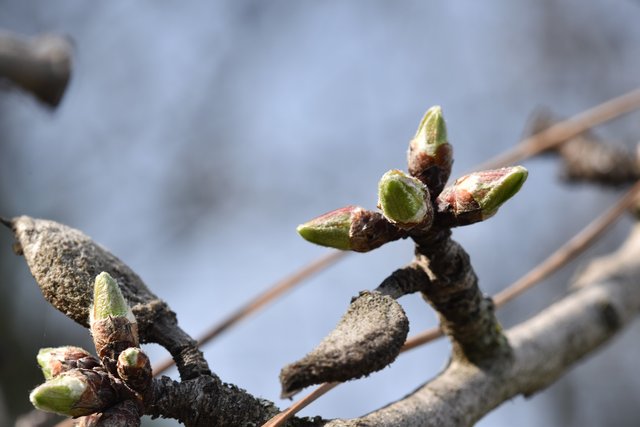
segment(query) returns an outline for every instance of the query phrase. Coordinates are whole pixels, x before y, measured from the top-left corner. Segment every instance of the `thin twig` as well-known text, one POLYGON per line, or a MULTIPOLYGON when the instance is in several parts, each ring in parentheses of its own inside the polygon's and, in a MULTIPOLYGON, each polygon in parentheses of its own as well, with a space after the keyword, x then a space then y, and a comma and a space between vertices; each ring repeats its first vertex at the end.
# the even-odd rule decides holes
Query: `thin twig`
MULTIPOLYGON (((198 338, 198 344, 201 346, 207 343, 222 333, 241 320, 256 312, 263 307, 312 275, 326 268, 345 256, 350 252, 344 251, 332 251, 316 260, 294 273, 278 282, 234 312, 218 324, 212 327, 198 338)), ((174 363, 173 359, 167 359, 158 365, 154 371, 154 375, 159 375, 171 367, 174 363)))
POLYGON ((640 108, 640 87, 625 94, 607 101, 568 119, 557 123, 521 141, 517 146, 495 157, 479 166, 477 170, 491 169, 506 166, 524 160, 576 136, 595 126, 640 108))
MULTIPOLYGON (((493 297, 496 308, 500 308, 510 301, 535 285, 575 258, 586 249, 611 225, 629 208, 635 203, 640 192, 640 182, 637 182, 615 205, 591 222, 573 237, 569 241, 511 285, 493 297)), ((324 383, 310 393, 266 423, 262 427, 279 427, 299 411, 341 383, 324 383)), ((407 340, 400 351, 402 353, 425 344, 443 336, 442 330, 437 326, 424 331, 407 340)))
POLYGON ((629 209, 636 200, 640 191, 640 182, 637 182, 619 201, 604 213, 593 221, 541 263, 535 267, 510 286, 497 294, 493 298, 496 307, 500 307, 521 294, 575 258, 591 244, 611 225, 625 212, 629 209))
POLYGON ((273 427, 280 426, 295 414, 303 409, 318 398, 326 393, 341 383, 339 382, 332 382, 328 383, 323 383, 309 394, 295 403, 290 407, 273 418, 263 425, 262 427, 273 427))

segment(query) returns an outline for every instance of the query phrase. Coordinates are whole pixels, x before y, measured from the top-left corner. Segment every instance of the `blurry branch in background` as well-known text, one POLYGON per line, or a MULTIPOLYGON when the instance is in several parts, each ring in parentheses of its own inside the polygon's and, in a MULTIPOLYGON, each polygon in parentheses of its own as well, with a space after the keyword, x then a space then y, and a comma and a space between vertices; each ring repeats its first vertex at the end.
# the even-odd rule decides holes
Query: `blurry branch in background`
POLYGON ((518 162, 549 149, 579 135, 593 127, 640 108, 640 87, 625 94, 607 101, 568 119, 557 123, 525 139, 513 148, 499 155, 478 167, 478 169, 489 169, 499 167, 518 162))
MULTIPOLYGON (((314 274, 319 272, 327 268, 348 254, 348 252, 342 251, 331 251, 331 252, 317 259, 296 272, 284 278, 238 309, 218 324, 213 326, 197 339, 199 347, 212 340, 240 321, 263 308, 269 303, 282 296, 286 292, 310 277, 314 274)), ((159 375, 175 364, 174 359, 167 359, 154 368, 154 375, 159 375)))
MULTIPOLYGON (((640 191, 640 183, 636 183, 616 204, 585 227, 565 244, 511 285, 493 297, 496 308, 499 308, 531 288, 574 259, 594 243, 598 237, 624 213, 637 202, 640 191)), ((277 427, 282 425, 290 418, 310 404, 340 384, 336 382, 323 384, 279 414, 262 427, 277 427)), ((405 352, 430 342, 444 335, 439 326, 424 331, 407 340, 401 351, 405 352)))
POLYGON ((57 107, 63 96, 71 75, 73 47, 69 39, 61 35, 47 34, 31 38, 27 38, 3 31, 0 35, 0 77, 29 92, 41 101, 52 107, 57 107))

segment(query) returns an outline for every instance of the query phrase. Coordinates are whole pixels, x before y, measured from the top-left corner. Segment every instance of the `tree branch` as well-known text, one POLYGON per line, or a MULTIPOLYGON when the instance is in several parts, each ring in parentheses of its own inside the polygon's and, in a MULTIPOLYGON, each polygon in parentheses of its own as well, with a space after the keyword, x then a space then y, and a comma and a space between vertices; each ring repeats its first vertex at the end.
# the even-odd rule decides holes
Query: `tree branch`
POLYGON ((71 75, 72 46, 68 38, 56 35, 44 35, 30 39, 22 38, 3 31, 0 35, 0 78, 5 78, 36 96, 39 100, 55 108, 60 102, 64 93, 71 75))
POLYGON ((580 288, 531 319, 506 332, 513 351, 512 359, 498 359, 482 367, 454 358, 442 373, 407 397, 361 418, 349 420, 334 420, 326 426, 360 426, 365 425, 388 426, 438 426, 445 425, 468 426, 505 401, 519 395, 529 396, 543 389, 555 381, 577 362, 606 342, 635 318, 640 311, 640 293, 638 289, 640 274, 640 261, 637 257, 640 247, 640 225, 636 225, 627 242, 604 263, 600 261, 598 270, 587 269, 579 279, 580 288))

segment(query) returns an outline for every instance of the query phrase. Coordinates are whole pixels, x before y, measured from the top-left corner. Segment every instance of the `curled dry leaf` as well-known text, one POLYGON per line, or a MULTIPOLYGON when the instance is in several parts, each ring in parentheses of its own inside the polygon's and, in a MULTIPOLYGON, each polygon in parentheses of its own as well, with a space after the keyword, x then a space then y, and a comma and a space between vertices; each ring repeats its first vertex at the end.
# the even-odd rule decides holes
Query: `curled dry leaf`
POLYGON ((92 303, 93 289, 95 277, 103 271, 108 272, 117 281, 124 296, 131 306, 139 322, 151 322, 150 318, 141 314, 149 310, 153 302, 159 302, 158 298, 148 289, 139 276, 120 260, 85 234, 80 231, 53 221, 21 216, 10 221, 19 247, 19 251, 24 257, 46 300, 67 316, 85 327, 89 327, 89 314, 92 303))
POLYGON ((361 377, 382 369, 394 361, 399 353, 408 333, 409 325, 406 315, 400 305, 391 297, 375 292, 364 291, 352 302, 348 310, 336 327, 315 349, 299 361, 284 367, 280 375, 283 397, 289 397, 307 386, 324 382, 345 381, 361 377))

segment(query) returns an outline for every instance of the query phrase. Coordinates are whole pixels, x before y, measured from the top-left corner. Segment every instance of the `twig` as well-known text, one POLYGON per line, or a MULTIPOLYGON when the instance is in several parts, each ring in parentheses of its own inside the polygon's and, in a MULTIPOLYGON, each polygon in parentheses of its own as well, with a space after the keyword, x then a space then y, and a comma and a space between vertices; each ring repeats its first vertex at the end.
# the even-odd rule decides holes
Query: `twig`
POLYGON ((640 192, 640 180, 612 207, 593 221, 551 255, 510 286, 497 294, 493 297, 496 307, 500 307, 521 294, 579 255, 591 244, 635 202, 640 192))
POLYGON ((0 223, 10 229, 13 227, 13 223, 12 220, 8 219, 9 218, 0 217, 0 223))
MULTIPOLYGON (((589 224, 551 255, 507 288, 497 294, 493 297, 496 308, 501 307, 547 277, 572 260, 585 250, 635 202, 640 192, 640 182, 638 182, 612 207, 589 224)), ((278 427, 302 409, 341 383, 324 383, 310 393, 266 423, 262 427, 278 427)), ((438 326, 424 331, 407 340, 401 349, 402 353, 425 344, 443 336, 443 332, 438 326)))
POLYGON ((60 102, 67 86, 71 75, 71 64, 73 47, 69 39, 63 36, 49 34, 33 38, 23 38, 7 32, 0 32, 0 78, 5 78, 31 93, 45 103, 52 107, 56 107, 60 102))
POLYGON ((341 383, 337 382, 332 382, 330 383, 323 383, 309 394, 295 403, 287 409, 276 416, 263 425, 262 427, 273 427, 280 426, 295 414, 302 410, 311 403, 341 383))
MULTIPOLYGON (((234 312, 220 323, 212 327, 197 339, 199 346, 203 345, 210 341, 241 320, 256 312, 267 304, 280 296, 310 276, 326 268, 345 256, 350 252, 344 251, 333 251, 328 254, 318 259, 294 273, 278 282, 246 304, 234 312)), ((171 367, 174 363, 173 359, 167 359, 156 367, 154 371, 154 375, 159 375, 171 367)))
POLYGON ((578 135, 595 126, 640 108, 640 87, 625 94, 607 101, 568 119, 557 123, 544 130, 521 141, 517 146, 499 155, 479 166, 477 170, 491 169, 512 164, 539 153, 578 135))

